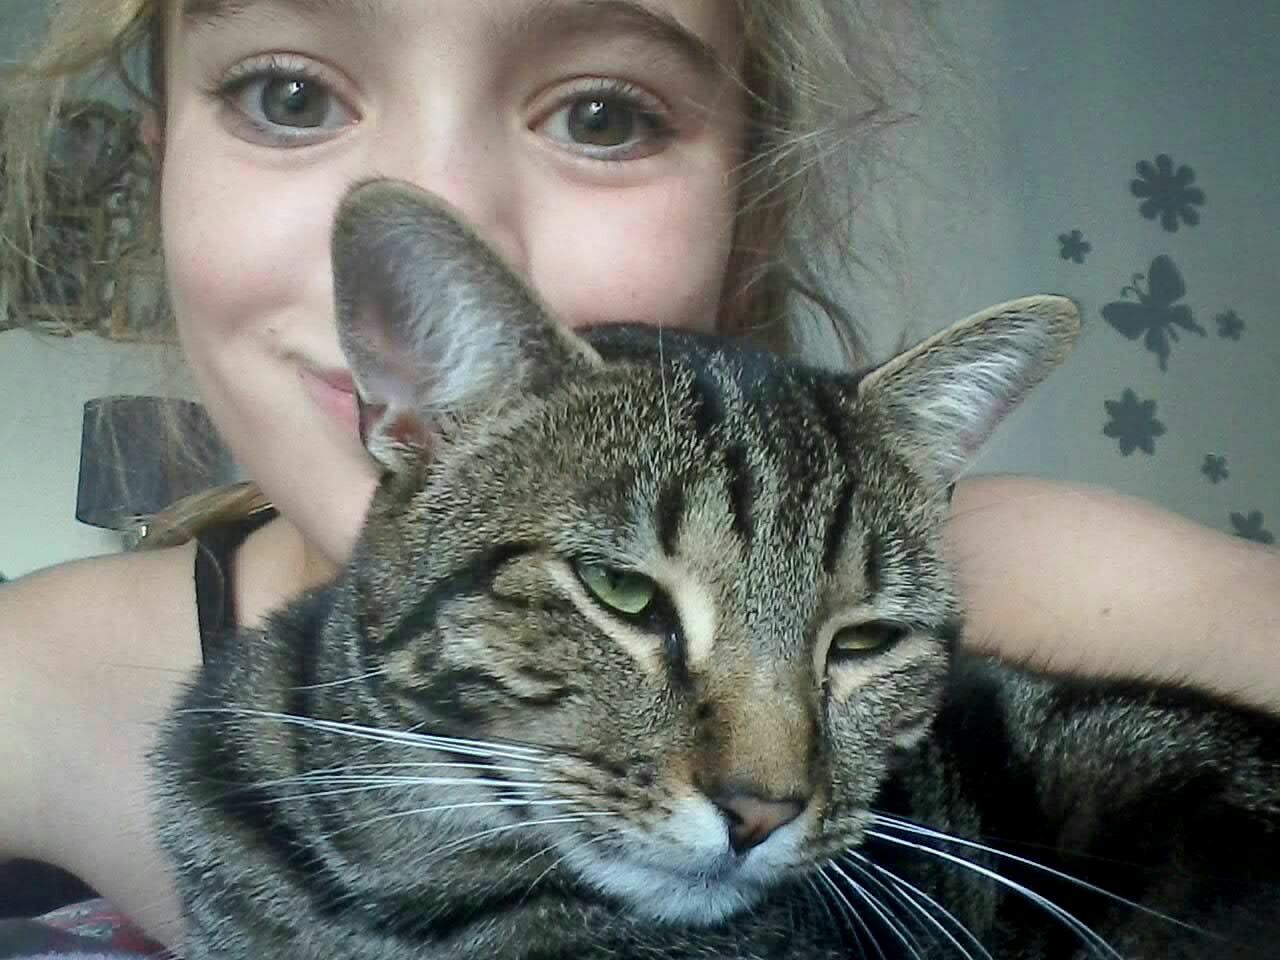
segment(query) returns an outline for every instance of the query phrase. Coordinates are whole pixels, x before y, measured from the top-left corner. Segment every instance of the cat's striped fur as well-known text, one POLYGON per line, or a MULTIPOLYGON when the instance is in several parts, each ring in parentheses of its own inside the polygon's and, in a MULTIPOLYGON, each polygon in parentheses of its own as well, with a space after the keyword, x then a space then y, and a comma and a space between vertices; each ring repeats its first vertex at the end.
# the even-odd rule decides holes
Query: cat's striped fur
POLYGON ((1027 958, 1264 958, 1280 940, 1280 723, 1185 690, 1034 676, 959 652, 960 616, 939 541, 949 484, 1003 415, 1066 353, 1079 319, 1068 300, 1035 297, 993 308, 860 377, 815 370, 707 337, 621 326, 578 337, 560 328, 510 271, 438 204, 399 184, 361 186, 342 207, 334 243, 341 335, 364 399, 365 440, 387 470, 351 563, 335 583, 292 604, 204 669, 169 728, 158 760, 161 817, 187 911, 190 960, 221 958, 599 958, 1027 958))

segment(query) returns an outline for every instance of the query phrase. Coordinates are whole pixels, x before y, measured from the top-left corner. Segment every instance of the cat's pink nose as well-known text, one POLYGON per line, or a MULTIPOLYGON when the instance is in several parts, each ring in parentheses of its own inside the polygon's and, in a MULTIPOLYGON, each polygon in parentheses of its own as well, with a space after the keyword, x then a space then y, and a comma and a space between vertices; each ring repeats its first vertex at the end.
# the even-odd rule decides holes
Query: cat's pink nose
POLYGON ((798 817, 804 806, 797 800, 769 800, 747 793, 736 792, 721 794, 712 798, 728 822, 731 848, 740 856, 766 840, 772 833, 798 817))

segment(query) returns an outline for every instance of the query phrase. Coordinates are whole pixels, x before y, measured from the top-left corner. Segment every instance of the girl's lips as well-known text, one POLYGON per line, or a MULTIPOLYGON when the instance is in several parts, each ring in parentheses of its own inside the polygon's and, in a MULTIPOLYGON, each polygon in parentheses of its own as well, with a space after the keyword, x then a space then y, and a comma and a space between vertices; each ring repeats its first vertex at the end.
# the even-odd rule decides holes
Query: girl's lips
POLYGON ((352 436, 359 437, 358 414, 354 382, 350 374, 342 370, 323 370, 304 367, 300 369, 300 379, 316 405, 352 436))

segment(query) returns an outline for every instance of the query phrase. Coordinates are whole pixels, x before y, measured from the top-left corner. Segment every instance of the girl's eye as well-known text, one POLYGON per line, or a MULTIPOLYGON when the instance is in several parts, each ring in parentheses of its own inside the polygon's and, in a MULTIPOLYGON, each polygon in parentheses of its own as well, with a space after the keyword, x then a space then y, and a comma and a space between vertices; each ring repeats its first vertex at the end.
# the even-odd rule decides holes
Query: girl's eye
POLYGON ((569 107, 567 118, 568 131, 573 140, 578 143, 609 147, 616 147, 630 141, 637 124, 637 118, 633 109, 624 104, 615 103, 602 99, 578 100, 569 107))
POLYGON ((242 75, 226 80, 217 93, 238 115, 250 137, 276 145, 309 143, 354 122, 354 116, 323 80, 300 68, 266 67, 249 69, 242 75))
POLYGON ((274 78, 265 82, 258 97, 263 115, 271 123, 288 127, 313 128, 322 126, 331 111, 327 93, 312 81, 298 78, 274 78))
POLYGON ((577 94, 550 114, 541 126, 542 131, 551 139, 575 151, 595 159, 616 160, 635 159, 656 152, 672 134, 669 123, 656 104, 652 104, 626 84, 577 94))
POLYGON ((598 563, 578 560, 574 565, 575 571, 586 589, 603 605, 613 611, 631 617, 642 615, 652 606, 658 594, 657 585, 651 579, 640 574, 620 570, 598 563))

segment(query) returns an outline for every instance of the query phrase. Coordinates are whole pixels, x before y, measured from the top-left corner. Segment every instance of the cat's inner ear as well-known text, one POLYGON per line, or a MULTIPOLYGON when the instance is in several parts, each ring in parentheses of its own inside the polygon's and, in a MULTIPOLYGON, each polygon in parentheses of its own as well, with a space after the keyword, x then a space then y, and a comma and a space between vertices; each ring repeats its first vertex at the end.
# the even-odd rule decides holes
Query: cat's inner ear
POLYGON ((932 480, 945 487, 962 472, 1007 414, 1067 356, 1078 334, 1081 320, 1075 303, 1063 297, 1037 296, 1011 301, 980 312, 916 345, 865 375, 858 383, 858 402, 871 405, 888 417, 893 443, 905 445, 913 460, 926 464, 933 472, 932 480))
POLYGON ((407 183, 379 179, 355 186, 340 205, 331 242, 339 339, 351 368, 361 407, 361 432, 367 448, 387 469, 396 470, 431 446, 445 424, 477 414, 573 374, 574 365, 597 363, 595 352, 555 320, 518 276, 440 200, 407 183))

